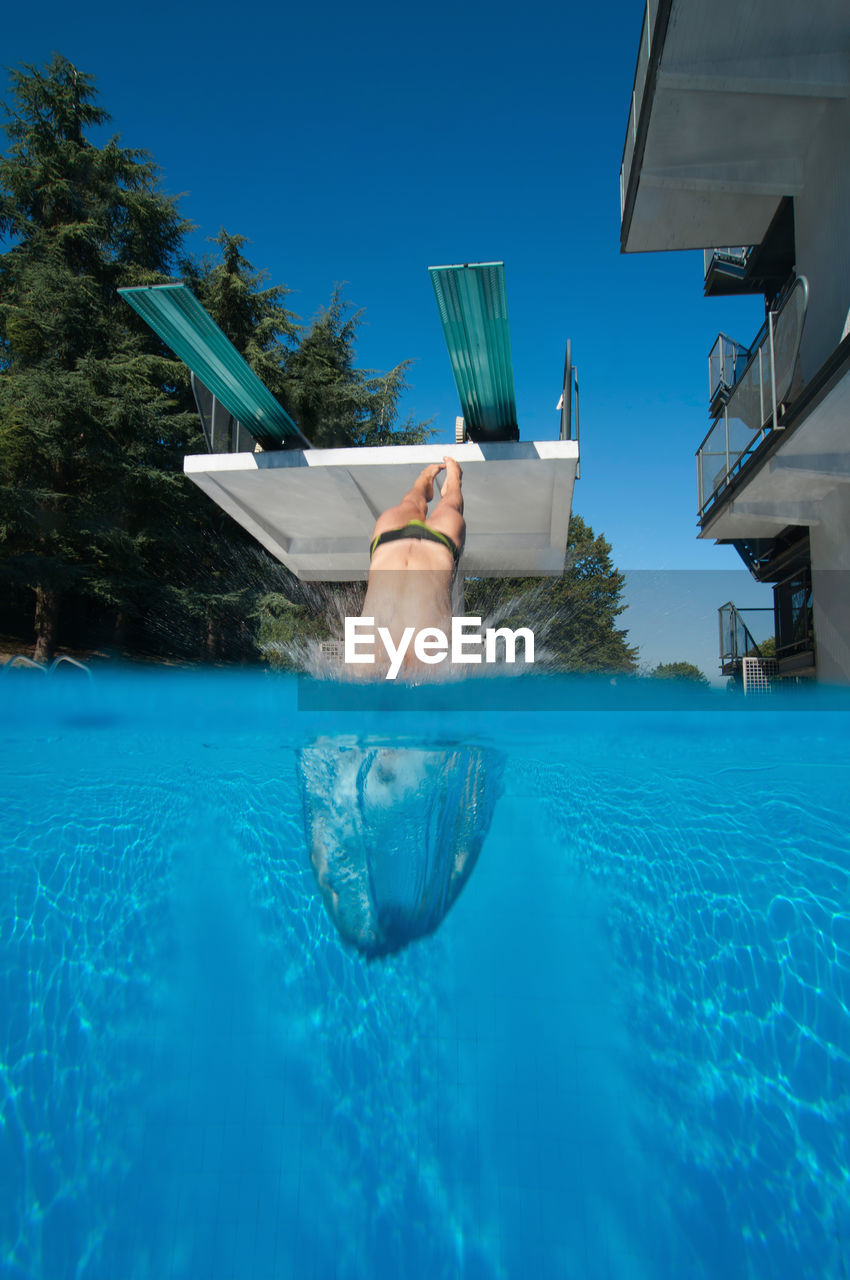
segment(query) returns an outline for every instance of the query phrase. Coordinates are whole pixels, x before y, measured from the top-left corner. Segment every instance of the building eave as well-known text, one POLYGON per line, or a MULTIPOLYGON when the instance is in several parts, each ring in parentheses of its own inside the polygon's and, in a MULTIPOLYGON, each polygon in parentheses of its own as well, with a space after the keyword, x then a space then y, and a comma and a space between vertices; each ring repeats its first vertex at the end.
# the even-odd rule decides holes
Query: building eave
POLYGON ((781 198, 802 192, 805 153, 829 101, 850 97, 850 55, 847 20, 829 0, 811 0, 803 8, 793 0, 754 0, 745 7, 732 0, 687 5, 681 0, 660 0, 649 34, 645 20, 621 170, 621 251, 628 252, 689 249, 760 242, 781 198))

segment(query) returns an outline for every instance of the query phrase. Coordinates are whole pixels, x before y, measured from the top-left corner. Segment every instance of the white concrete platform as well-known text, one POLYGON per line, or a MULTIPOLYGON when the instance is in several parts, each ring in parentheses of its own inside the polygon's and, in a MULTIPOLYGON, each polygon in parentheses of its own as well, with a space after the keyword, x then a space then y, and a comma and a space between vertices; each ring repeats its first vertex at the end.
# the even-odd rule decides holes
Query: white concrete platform
MULTIPOLYGON (((632 151, 639 134, 632 113, 626 143, 628 170, 623 179, 634 189, 634 206, 625 208, 621 239, 626 252, 636 252, 760 244, 782 196, 800 196, 815 135, 829 106, 850 96, 847 5, 831 0, 673 0, 662 46, 653 32, 653 54, 661 56, 654 83, 639 76, 637 92, 646 121, 643 153, 632 151), (631 178, 634 164, 639 164, 637 189, 631 178)), ((645 30, 638 63, 642 72, 647 66, 645 30)), ((655 19, 660 7, 655 2, 649 7, 655 19)))
POLYGON ((563 569, 578 452, 575 440, 497 443, 192 455, 184 459, 184 473, 302 580, 335 581, 366 579, 369 566, 369 542, 375 520, 382 511, 398 503, 424 466, 450 454, 462 465, 467 537, 461 572, 486 577, 558 575, 563 569))

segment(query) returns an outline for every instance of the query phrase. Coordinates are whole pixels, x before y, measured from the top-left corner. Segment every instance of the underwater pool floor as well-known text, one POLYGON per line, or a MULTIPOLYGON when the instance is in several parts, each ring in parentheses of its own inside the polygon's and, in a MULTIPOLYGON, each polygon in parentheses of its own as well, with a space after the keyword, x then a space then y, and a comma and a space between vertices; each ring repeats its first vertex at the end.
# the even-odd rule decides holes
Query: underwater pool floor
MULTIPOLYGON (((127 679, 94 691, 54 694, 3 690, 0 897, 0 1275, 11 1280, 197 1280, 380 1280, 394 1278, 637 1280, 777 1280, 850 1275, 850 857, 845 795, 850 749, 846 712, 564 711, 499 710, 326 716, 300 713, 291 681, 127 679), (367 961, 342 940, 323 905, 311 864, 298 753, 318 741, 348 752, 376 742, 396 753, 475 746, 498 778, 487 835, 468 881, 438 929, 394 955, 367 961)), ((424 794, 410 784, 399 802, 397 830, 414 829, 424 794)))

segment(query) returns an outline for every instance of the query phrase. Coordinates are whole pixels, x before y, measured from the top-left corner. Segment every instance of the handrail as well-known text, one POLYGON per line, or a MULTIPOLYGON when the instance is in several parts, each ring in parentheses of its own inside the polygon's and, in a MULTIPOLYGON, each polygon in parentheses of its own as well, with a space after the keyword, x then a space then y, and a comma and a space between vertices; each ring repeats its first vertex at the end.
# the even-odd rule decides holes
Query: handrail
POLYGON ((637 124, 649 67, 649 53, 651 49, 651 25, 650 0, 647 0, 643 13, 636 64, 630 101, 630 107, 620 169, 620 187, 621 221, 625 207, 625 197, 627 158, 631 162, 637 137, 637 124), (646 58, 642 58, 645 43, 646 45, 646 58))
POLYGON ((4 673, 9 671, 17 662, 24 666, 36 669, 47 675, 48 671, 47 666, 34 660, 23 654, 14 654, 4 663, 2 669, 4 673))
POLYGON ((80 669, 86 673, 90 680, 94 678, 90 668, 78 660, 68 655, 60 655, 54 659, 48 670, 48 674, 53 674, 61 663, 66 663, 80 669))
POLYGON ((781 429, 780 416, 793 382, 809 300, 809 287, 806 277, 798 276, 777 308, 770 311, 750 351, 750 356, 728 395, 719 407, 720 412, 697 449, 698 512, 700 520, 719 497, 733 476, 739 472, 769 432, 781 429))
POLYGON ((729 663, 734 663, 747 656, 762 657, 761 649, 743 618, 744 613, 766 612, 773 615, 773 608, 759 606, 740 610, 733 602, 729 601, 718 608, 718 615, 721 667, 729 663), (724 624, 728 616, 728 623, 724 624))
POLYGON ((753 250, 753 246, 724 246, 722 247, 706 248, 703 252, 703 272, 706 277, 712 266, 716 263, 745 269, 749 258, 753 250))
POLYGON ((5 662, 0 670, 7 673, 16 664, 38 670, 47 676, 54 674, 60 664, 66 663, 85 672, 89 679, 93 680, 93 674, 87 665, 68 655, 58 655, 49 666, 34 660, 23 654, 14 654, 5 662))
MULTIPOLYGON (((709 369, 709 398, 710 412, 717 403, 719 413, 718 394, 723 393, 730 393, 742 375, 737 372, 739 361, 743 368, 749 361, 752 348, 746 346, 720 331, 708 355, 709 369), (732 372, 731 379, 726 376, 730 364, 732 372), (715 375, 715 364, 718 370, 715 375)), ((761 332, 760 330, 753 345, 758 343, 761 332)))
MULTIPOLYGON (((572 362, 572 347, 571 340, 567 338, 565 353, 564 377, 561 397, 557 408, 561 412, 560 427, 560 440, 575 440, 580 447, 579 393, 578 370, 572 362), (573 395, 574 397, 574 414, 573 411, 573 395), (573 423, 575 430, 573 434, 573 423)), ((575 478, 580 479, 580 462, 577 461, 575 478)))

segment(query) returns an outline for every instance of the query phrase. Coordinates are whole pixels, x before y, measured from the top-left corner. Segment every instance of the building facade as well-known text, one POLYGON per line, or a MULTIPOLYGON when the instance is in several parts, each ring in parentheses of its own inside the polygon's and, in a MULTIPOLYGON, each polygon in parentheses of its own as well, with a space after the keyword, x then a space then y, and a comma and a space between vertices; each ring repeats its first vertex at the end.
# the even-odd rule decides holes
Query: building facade
POLYGON ((671 0, 647 0, 620 173, 622 252, 704 249, 706 295, 757 293, 765 298, 765 322, 756 335, 719 335, 709 359, 709 427, 697 450, 699 537, 734 545, 756 579, 774 585, 775 668, 781 677, 814 675, 826 682, 850 682, 850 8, 836 0, 671 0))

